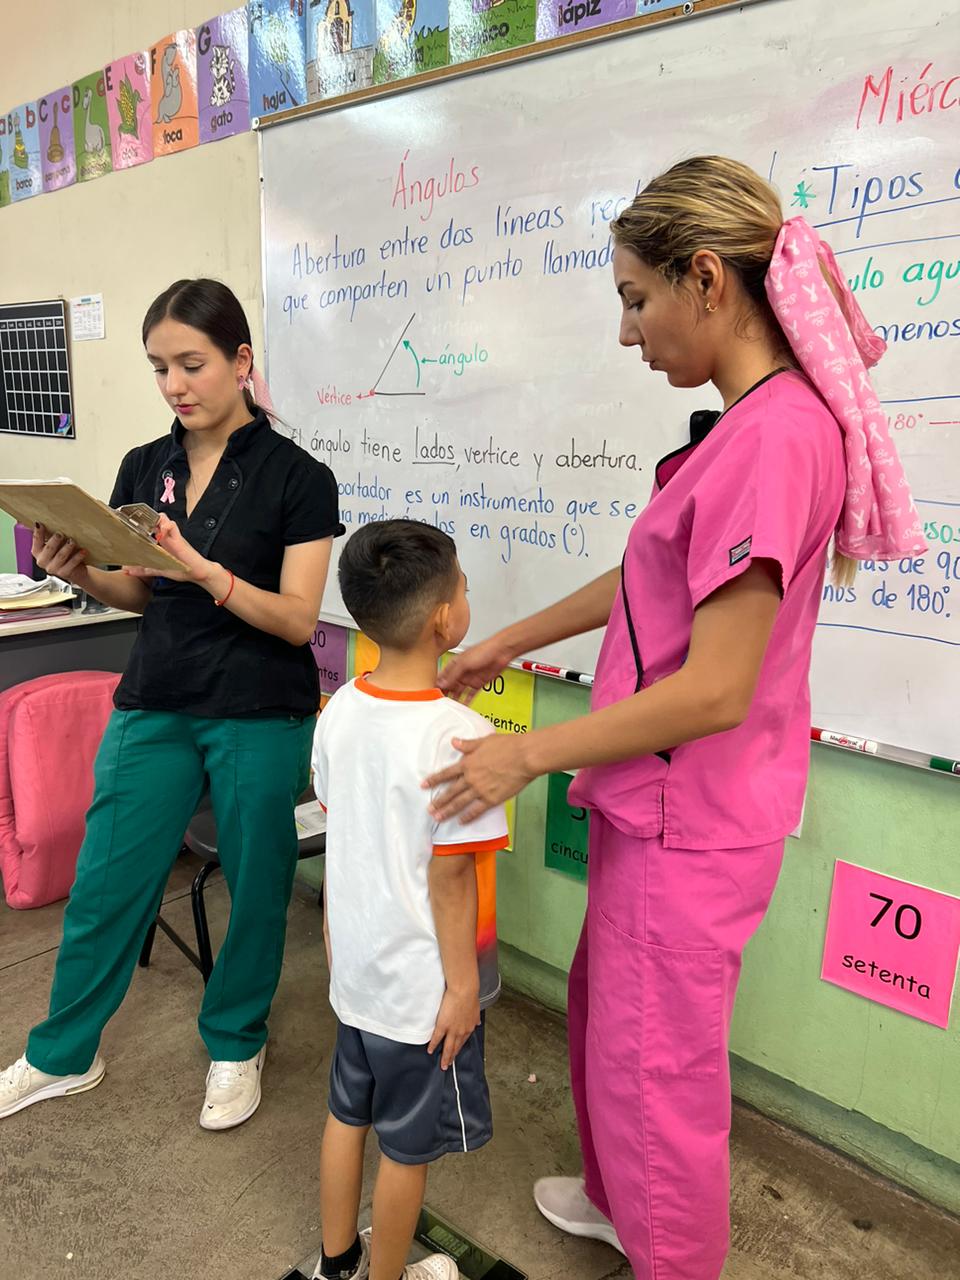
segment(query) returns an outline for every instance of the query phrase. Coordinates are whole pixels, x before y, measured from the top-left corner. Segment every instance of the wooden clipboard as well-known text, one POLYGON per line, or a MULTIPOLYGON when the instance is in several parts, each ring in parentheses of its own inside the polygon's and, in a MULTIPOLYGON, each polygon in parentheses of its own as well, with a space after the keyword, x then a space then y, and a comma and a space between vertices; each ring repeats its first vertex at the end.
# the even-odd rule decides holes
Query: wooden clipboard
POLYGON ((87 551, 89 563, 93 565, 113 565, 184 571, 186 566, 154 541, 152 534, 159 518, 150 508, 140 504, 115 511, 66 478, 48 481, 0 481, 0 507, 22 524, 31 527, 38 523, 44 525, 49 532, 62 534, 87 551))

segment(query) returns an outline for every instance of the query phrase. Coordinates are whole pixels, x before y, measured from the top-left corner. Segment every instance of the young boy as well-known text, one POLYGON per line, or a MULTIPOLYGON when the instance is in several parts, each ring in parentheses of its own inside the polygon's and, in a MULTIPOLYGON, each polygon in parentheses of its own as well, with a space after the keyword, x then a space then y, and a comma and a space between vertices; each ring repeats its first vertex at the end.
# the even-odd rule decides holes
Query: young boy
POLYGON ((321 1160, 322 1255, 315 1276, 352 1280, 457 1280, 457 1266, 444 1254, 406 1265, 424 1195, 428 1164, 447 1152, 475 1150, 493 1136, 483 1057, 484 1009, 497 997, 495 858, 509 840, 502 806, 469 823, 439 823, 430 816, 422 779, 459 759, 452 738, 476 738, 493 730, 477 712, 444 697, 436 687, 438 658, 463 640, 471 617, 454 541, 434 527, 405 519, 363 525, 346 543, 339 563, 340 594, 358 626, 381 646, 378 668, 336 692, 319 718, 313 754, 316 796, 328 812, 325 881, 331 1002, 339 1021, 321 1160), (365 1140, 371 1125, 380 1143, 381 1159, 374 1192, 372 1234, 357 1231, 365 1140))

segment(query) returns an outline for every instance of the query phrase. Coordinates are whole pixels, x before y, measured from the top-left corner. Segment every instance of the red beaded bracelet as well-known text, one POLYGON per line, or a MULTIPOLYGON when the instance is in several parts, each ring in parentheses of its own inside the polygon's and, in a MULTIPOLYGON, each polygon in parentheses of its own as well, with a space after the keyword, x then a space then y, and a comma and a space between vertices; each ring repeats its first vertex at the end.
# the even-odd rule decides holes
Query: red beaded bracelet
POLYGON ((227 592, 222 599, 216 600, 214 602, 217 607, 222 607, 229 599, 233 591, 235 584, 235 576, 233 572, 227 569, 230 579, 230 584, 227 592))

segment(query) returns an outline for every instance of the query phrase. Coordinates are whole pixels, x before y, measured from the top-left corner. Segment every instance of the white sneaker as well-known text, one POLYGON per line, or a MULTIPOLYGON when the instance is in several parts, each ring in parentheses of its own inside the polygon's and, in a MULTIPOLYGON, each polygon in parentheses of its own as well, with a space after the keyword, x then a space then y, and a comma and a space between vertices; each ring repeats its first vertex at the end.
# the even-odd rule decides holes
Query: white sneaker
POLYGON ((613 1225, 587 1198, 583 1178, 548 1177, 540 1180, 535 1184, 534 1193, 535 1202, 542 1215, 555 1226, 568 1234, 603 1241, 625 1255, 625 1250, 619 1240, 613 1225))
MULTIPOLYGON (((369 1227, 360 1233, 361 1258, 356 1269, 346 1277, 341 1274, 341 1280, 367 1280, 370 1266, 370 1245, 372 1232, 369 1227)), ((312 1280, 323 1280, 322 1265, 322 1254, 314 1270, 312 1280)))
POLYGON ((206 1077, 206 1096, 199 1123, 205 1130, 223 1130, 240 1125, 251 1117, 261 1103, 261 1078, 266 1049, 265 1045, 255 1057, 246 1061, 212 1061, 206 1077))
POLYGON ((458 1280, 460 1273, 454 1260, 445 1254, 434 1254, 414 1263, 408 1264, 403 1271, 402 1280, 458 1280))
POLYGON ((91 1066, 86 1073, 59 1076, 44 1073, 31 1066, 24 1055, 0 1073, 0 1118, 4 1118, 42 1100, 83 1092, 94 1088, 102 1081, 105 1071, 105 1064, 98 1051, 91 1066))

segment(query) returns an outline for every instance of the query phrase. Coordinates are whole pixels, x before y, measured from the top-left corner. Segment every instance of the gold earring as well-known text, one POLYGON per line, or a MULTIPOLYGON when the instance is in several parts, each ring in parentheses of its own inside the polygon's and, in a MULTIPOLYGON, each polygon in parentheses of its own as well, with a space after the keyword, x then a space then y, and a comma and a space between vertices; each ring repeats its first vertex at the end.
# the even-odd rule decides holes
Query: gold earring
POLYGON ((705 301, 705 310, 709 313, 715 313, 718 309, 718 305, 713 304, 709 301, 705 301))

